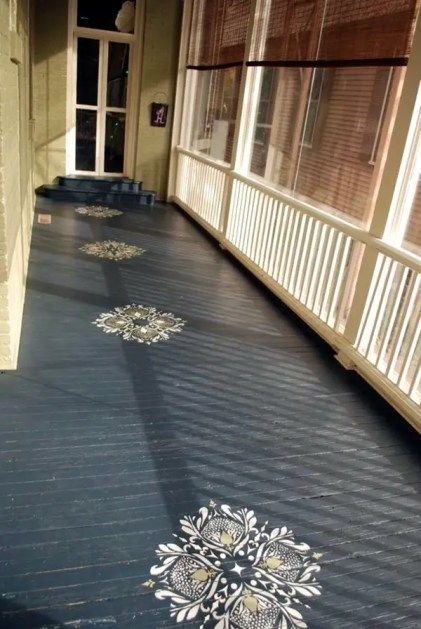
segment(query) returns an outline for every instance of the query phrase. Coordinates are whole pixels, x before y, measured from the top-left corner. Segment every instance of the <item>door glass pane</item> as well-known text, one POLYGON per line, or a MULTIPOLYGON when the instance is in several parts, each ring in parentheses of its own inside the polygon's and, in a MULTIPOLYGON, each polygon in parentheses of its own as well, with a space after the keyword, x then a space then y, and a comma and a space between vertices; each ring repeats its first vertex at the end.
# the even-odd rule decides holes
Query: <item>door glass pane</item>
POLYGON ((77 25, 81 27, 92 28, 111 31, 118 31, 128 33, 133 33, 134 29, 135 1, 111 0, 78 0, 77 25))
POLYGON ((126 100, 128 72, 129 45, 120 43, 109 42, 108 63, 107 88, 107 106, 125 108, 126 104, 126 100))
POLYGON ((79 109, 76 112, 76 169, 80 170, 95 171, 96 136, 96 127, 97 115, 96 111, 79 109))
POLYGON ((98 77, 99 49, 99 41, 94 39, 78 38, 77 45, 77 103, 87 105, 97 105, 98 77))
POLYGON ((125 114, 114 112, 107 112, 106 117, 105 148, 105 154, 104 171, 109 172, 122 173, 124 164, 124 150, 125 128, 125 114))

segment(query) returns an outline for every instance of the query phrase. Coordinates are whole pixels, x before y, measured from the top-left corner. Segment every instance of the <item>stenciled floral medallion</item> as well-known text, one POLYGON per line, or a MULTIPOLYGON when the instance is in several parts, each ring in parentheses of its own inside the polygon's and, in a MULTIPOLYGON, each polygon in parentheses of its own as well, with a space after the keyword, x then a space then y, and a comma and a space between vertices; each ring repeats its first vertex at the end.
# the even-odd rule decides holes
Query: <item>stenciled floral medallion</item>
POLYGON ((180 332, 185 325, 185 321, 171 313, 163 312, 159 311, 154 307, 137 304, 130 304, 123 307, 118 307, 110 312, 102 314, 92 323, 102 329, 107 333, 113 333, 121 335, 124 340, 132 340, 141 343, 149 344, 164 340, 168 340, 173 333, 180 332))
POLYGON ((89 216, 97 218, 109 218, 121 215, 124 213, 122 211, 105 206, 99 205, 89 205, 75 208, 75 211, 80 214, 89 216))
POLYGON ((135 257, 142 255, 146 251, 139 247, 114 240, 107 240, 83 245, 80 250, 90 255, 109 260, 118 261, 135 257))
POLYGON ((295 542, 292 532, 287 527, 268 529, 267 524, 259 525, 253 511, 246 509, 233 510, 227 505, 217 506, 213 502, 209 508, 203 506, 195 516, 186 516, 180 520, 181 532, 174 536, 177 541, 160 545, 156 552, 160 562, 149 570, 152 576, 157 578, 157 584, 151 579, 144 583, 144 587, 152 588, 156 586, 155 596, 161 600, 170 600, 170 615, 179 623, 196 619, 201 622, 200 628, 225 629, 302 629, 308 627, 298 606, 308 607, 307 600, 321 593, 321 586, 315 578, 321 567, 314 560, 322 555, 311 552, 308 544, 295 542))

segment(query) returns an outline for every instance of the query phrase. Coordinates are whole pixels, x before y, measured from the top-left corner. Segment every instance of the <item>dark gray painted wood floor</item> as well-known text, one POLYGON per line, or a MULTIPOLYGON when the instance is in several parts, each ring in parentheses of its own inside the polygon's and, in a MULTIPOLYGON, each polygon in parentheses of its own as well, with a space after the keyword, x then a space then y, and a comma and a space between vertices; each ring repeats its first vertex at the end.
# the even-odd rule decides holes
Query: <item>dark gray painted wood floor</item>
POLYGON ((41 627, 149 628, 174 626, 167 603, 156 600, 152 591, 140 586, 148 577, 157 544, 170 541, 181 517, 212 501, 253 508, 258 518, 274 527, 286 525, 320 554, 322 593, 303 614, 311 628, 420 627, 420 469, 417 438, 410 428, 356 376, 343 370, 329 350, 226 256, 180 212, 162 205, 103 221, 76 215, 71 205, 43 202, 38 211, 52 211, 52 225, 35 225, 18 371, 0 375, 1 408, 0 527, 0 627, 41 627), (187 319, 185 329, 168 341, 148 347, 106 334, 90 323, 103 311, 133 302, 152 305, 187 319), (112 237, 147 249, 143 257, 118 263, 102 261, 79 252, 81 244, 112 237))

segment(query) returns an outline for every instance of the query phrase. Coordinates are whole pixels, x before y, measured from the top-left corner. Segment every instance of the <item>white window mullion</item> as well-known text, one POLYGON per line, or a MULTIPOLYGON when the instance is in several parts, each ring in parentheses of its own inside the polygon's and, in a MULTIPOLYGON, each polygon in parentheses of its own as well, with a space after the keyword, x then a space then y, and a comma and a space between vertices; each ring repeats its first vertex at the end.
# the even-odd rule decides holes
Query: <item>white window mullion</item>
POLYGON ((250 53, 254 44, 255 39, 258 26, 258 21, 254 19, 256 15, 266 15, 268 6, 268 0, 252 0, 250 4, 250 16, 246 41, 245 46, 245 50, 239 94, 231 160, 231 171, 230 176, 226 178, 224 194, 223 210, 220 222, 220 229, 224 235, 226 232, 231 205, 233 173, 244 169, 246 155, 250 153, 250 144, 252 141, 252 136, 250 132, 250 108, 253 101, 253 91, 256 86, 254 83, 256 75, 260 80, 260 74, 246 66, 246 62, 250 57, 250 53))
POLYGON ((74 31, 76 36, 91 39, 95 39, 107 41, 111 40, 116 42, 129 44, 135 42, 135 35, 127 33, 122 33, 118 31, 108 31, 100 29, 89 28, 85 27, 75 27, 74 31))
POLYGON ((104 175, 105 145, 105 135, 106 113, 107 83, 108 57, 108 41, 102 40, 100 43, 100 54, 98 80, 98 108, 97 131, 96 154, 96 170, 99 175, 104 175))
POLYGON ((137 75, 134 70, 136 61, 136 53, 134 45, 129 45, 128 82, 127 80, 126 101, 125 108, 110 108, 107 110, 125 113, 125 128, 124 151, 124 175, 126 175, 133 172, 133 178, 135 174, 133 171, 134 170, 131 158, 133 147, 131 138, 133 138, 137 133, 136 127, 131 128, 132 123, 135 124, 136 119, 134 115, 133 105, 132 101, 134 84, 132 79, 137 75))
POLYGON ((256 70, 245 65, 245 62, 249 59, 259 21, 254 19, 256 15, 266 15, 269 7, 267 0, 252 0, 250 10, 249 30, 247 36, 245 48, 245 61, 243 65, 238 104, 232 156, 231 164, 234 171, 242 172, 245 167, 245 162, 247 158, 251 153, 252 133, 250 133, 250 116, 257 107, 258 97, 256 99, 256 92, 259 91, 261 76, 260 68, 256 70))
POLYGON ((107 106, 106 109, 107 112, 124 113, 126 113, 126 108, 117 107, 113 107, 107 106))
POLYGON ((90 105, 80 104, 76 104, 76 109, 86 110, 97 111, 98 107, 97 105, 90 105))

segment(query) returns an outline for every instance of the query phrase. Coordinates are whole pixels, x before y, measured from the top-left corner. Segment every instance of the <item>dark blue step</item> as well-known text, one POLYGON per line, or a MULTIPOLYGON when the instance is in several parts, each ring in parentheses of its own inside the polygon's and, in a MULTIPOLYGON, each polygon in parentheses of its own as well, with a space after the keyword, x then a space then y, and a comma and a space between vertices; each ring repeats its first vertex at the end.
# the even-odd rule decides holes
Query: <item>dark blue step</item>
POLYGON ((141 190, 137 191, 131 190, 104 190, 93 188, 87 190, 76 187, 70 187, 53 184, 51 185, 44 185, 36 189, 36 194, 58 201, 65 201, 83 203, 95 203, 102 204, 119 205, 123 204, 127 206, 136 207, 142 205, 154 205, 156 192, 147 190, 141 190))
POLYGON ((138 192, 142 190, 142 183, 126 177, 110 177, 106 176, 102 177, 85 175, 69 175, 65 176, 57 176, 54 180, 54 185, 60 186, 66 188, 90 191, 90 190, 113 191, 127 191, 138 192))

